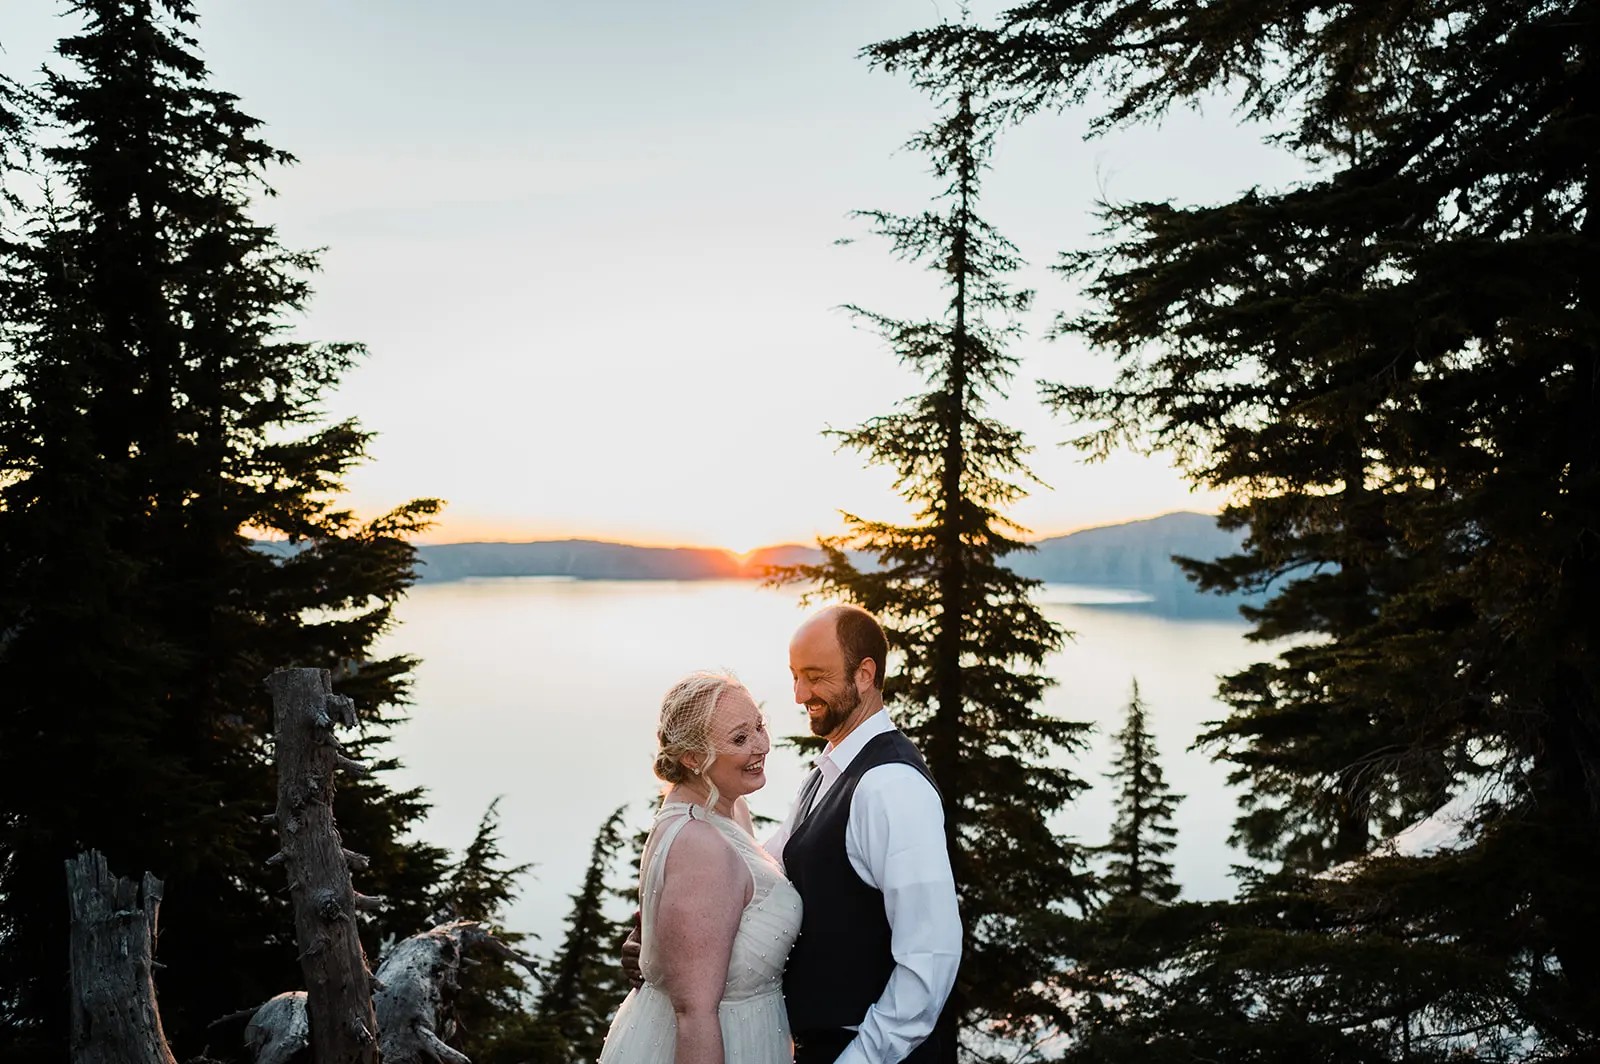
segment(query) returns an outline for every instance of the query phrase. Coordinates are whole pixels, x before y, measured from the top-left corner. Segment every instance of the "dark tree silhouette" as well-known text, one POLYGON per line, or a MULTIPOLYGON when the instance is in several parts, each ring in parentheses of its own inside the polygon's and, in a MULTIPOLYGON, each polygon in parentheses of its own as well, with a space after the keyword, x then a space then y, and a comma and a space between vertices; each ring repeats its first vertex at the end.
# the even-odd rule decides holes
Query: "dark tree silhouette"
MULTIPOLYGON (((894 411, 836 435, 842 446, 896 470, 896 489, 915 511, 910 523, 896 524, 847 515, 848 533, 822 542, 824 563, 785 571, 779 579, 810 582, 816 595, 855 602, 880 616, 903 663, 890 671, 886 693, 901 725, 918 744, 944 796, 947 831, 966 930, 963 963, 951 1004, 963 1029, 1025 1041, 1063 1016, 1052 976, 1061 965, 1070 904, 1086 899, 1089 880, 1079 851, 1052 830, 1048 820, 1085 785, 1060 764, 1059 753, 1080 748, 1086 726, 1050 717, 1038 708, 1049 680, 1038 670, 1065 634, 1029 598, 1038 582, 1019 577, 1004 564, 1006 556, 1029 549, 1002 510, 1025 495, 1027 449, 1019 432, 985 414, 986 403, 1004 396, 1017 362, 1004 348, 1017 334, 1032 293, 1007 287, 1006 278, 1021 264, 1015 247, 977 214, 980 179, 990 157, 998 115, 970 87, 959 85, 934 94, 945 116, 911 142, 943 184, 938 209, 907 217, 875 211, 862 214, 900 257, 922 262, 937 274, 949 300, 937 321, 900 321, 852 306, 931 387, 894 411), (856 568, 851 551, 876 558, 877 568, 856 568)), ((984 1055, 993 1042, 964 1036, 966 1052, 984 1055)))
POLYGON ((632 837, 623 830, 625 806, 610 815, 596 833, 582 883, 572 897, 562 942, 543 967, 537 999, 525 1002, 522 1014, 503 1017, 473 1059, 478 1064, 559 1064, 598 1059, 612 1017, 630 989, 618 963, 618 949, 632 924, 610 916, 612 905, 632 911, 633 894, 612 885, 618 857, 632 837))
MULTIPOLYGON (((414 575, 409 536, 437 509, 425 499, 364 523, 332 502, 369 439, 355 423, 321 424, 319 402, 362 352, 358 345, 305 343, 289 331, 307 298, 316 256, 286 249, 249 212, 270 168, 292 159, 264 142, 233 96, 208 86, 187 0, 82 0, 69 6, 83 28, 59 43, 60 62, 39 90, 43 119, 56 128, 34 155, 46 205, 18 219, 0 262, 0 804, 0 1057, 61 1061, 66 1047, 64 858, 96 846, 115 867, 153 871, 167 883, 158 988, 165 1027, 182 1058, 204 1047, 206 1023, 299 983, 281 870, 263 866, 276 841, 260 818, 273 804, 266 674, 279 665, 330 667, 360 710, 369 762, 404 697, 411 660, 368 653, 414 575)), ((443 862, 438 849, 401 840, 424 808, 417 792, 393 793, 381 773, 339 789, 337 815, 347 846, 372 858, 362 889, 390 897, 393 907, 363 928, 371 952, 381 934, 417 930, 443 862)))
POLYGON ((1177 831, 1171 822, 1181 795, 1174 794, 1165 782, 1158 759, 1154 736, 1148 726, 1147 710, 1135 679, 1123 726, 1114 738, 1119 752, 1107 777, 1117 787, 1116 814, 1109 843, 1099 849, 1110 857, 1098 883, 1101 889, 1116 897, 1135 897, 1157 902, 1170 902, 1179 895, 1179 887, 1173 877, 1173 867, 1167 856, 1174 848, 1177 831))
POLYGON ((572 907, 565 921, 566 931, 561 946, 549 963, 550 977, 536 1008, 536 1022, 554 1032, 568 1052, 566 1059, 597 1060, 612 1017, 630 988, 617 962, 617 948, 630 929, 632 922, 616 920, 608 912, 608 903, 616 903, 632 895, 612 885, 616 862, 629 838, 624 831, 625 805, 612 813, 596 832, 581 888, 572 896, 572 907))
MULTIPOLYGON (((4 73, 0 73, 0 208, 15 210, 20 206, 12 183, 26 163, 31 144, 29 135, 32 115, 36 105, 31 93, 4 73)), ((6 235, 4 227, 0 227, 0 236, 6 235)), ((6 213, 0 213, 0 219, 6 218, 6 213)))
MULTIPOLYGON (((1188 1015, 1237 1016, 1239 1045, 1282 1034, 1281 1052, 1430 1060, 1454 1054, 1580 1060, 1600 1043, 1600 897, 1581 885, 1600 858, 1600 567, 1600 372, 1595 69, 1600 10, 1581 0, 1509 5, 1482 2, 1151 5, 1141 0, 1041 0, 1018 7, 984 41, 985 82, 1009 92, 1019 111, 1096 100, 1102 128, 1161 116, 1170 107, 1225 90, 1311 168, 1310 178, 1284 191, 1254 189, 1215 206, 1154 202, 1107 206, 1108 245, 1067 257, 1064 268, 1087 279, 1095 307, 1065 327, 1121 359, 1113 386, 1055 388, 1062 411, 1091 425, 1079 442, 1096 455, 1126 442, 1171 452, 1197 480, 1236 493, 1224 521, 1251 533, 1241 554, 1193 570, 1210 587, 1274 592, 1256 618, 1260 637, 1293 636, 1296 649, 1223 685, 1233 713, 1210 733, 1251 791, 1241 841, 1289 870, 1333 869, 1333 876, 1277 879, 1246 895, 1277 935, 1270 954, 1240 928, 1206 931, 1186 956, 1243 976, 1188 1015), (1454 793, 1471 809, 1446 851, 1410 858, 1379 849, 1381 835, 1440 806, 1454 793)), ((970 76, 969 42, 934 29, 880 47, 877 58, 955 84, 970 76)))
MULTIPOLYGON (((522 969, 503 954, 485 952, 471 958, 472 963, 463 966, 453 1006, 457 1032, 448 1042, 478 1064, 494 1064, 498 1061, 520 1059, 520 1055, 504 1053, 505 1042, 525 1025, 532 996, 522 969)), ((449 868, 439 893, 435 923, 456 919, 476 920, 506 945, 521 952, 528 935, 508 929, 504 923, 507 908, 518 896, 517 882, 531 871, 532 864, 507 865, 502 848, 497 796, 484 813, 468 847, 449 868)))

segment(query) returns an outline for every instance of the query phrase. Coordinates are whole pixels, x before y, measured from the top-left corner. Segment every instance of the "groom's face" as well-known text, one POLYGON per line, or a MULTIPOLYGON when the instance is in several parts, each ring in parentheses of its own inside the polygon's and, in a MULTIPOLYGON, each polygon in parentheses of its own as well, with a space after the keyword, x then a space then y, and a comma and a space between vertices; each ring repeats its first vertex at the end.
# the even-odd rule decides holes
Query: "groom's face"
POLYGON ((813 734, 820 737, 830 738, 840 731, 860 706, 861 698, 854 684, 841 684, 842 690, 836 695, 826 695, 813 690, 811 698, 805 702, 808 715, 808 723, 813 734))
POLYGON ((846 675, 844 656, 833 623, 807 624, 797 633, 790 647, 790 666, 793 679, 795 701, 807 709, 809 728, 815 736, 831 739, 844 728, 861 705, 861 696, 852 677, 846 675))

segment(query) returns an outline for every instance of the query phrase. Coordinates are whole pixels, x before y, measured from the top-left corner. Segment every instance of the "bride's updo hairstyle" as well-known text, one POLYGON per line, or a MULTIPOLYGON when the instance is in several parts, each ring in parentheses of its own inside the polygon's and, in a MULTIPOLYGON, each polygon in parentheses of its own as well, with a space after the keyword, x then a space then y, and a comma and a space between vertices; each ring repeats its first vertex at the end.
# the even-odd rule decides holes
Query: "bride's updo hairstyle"
POLYGON ((743 690, 743 685, 730 674, 698 671, 677 682, 663 697, 658 730, 658 751, 653 768, 655 775, 668 785, 680 784, 696 777, 702 778, 711 791, 705 806, 712 808, 720 796, 718 789, 705 774, 715 759, 716 753, 711 734, 711 719, 718 700, 725 691, 732 689, 743 690), (702 760, 698 770, 683 762, 686 755, 699 754, 702 760))

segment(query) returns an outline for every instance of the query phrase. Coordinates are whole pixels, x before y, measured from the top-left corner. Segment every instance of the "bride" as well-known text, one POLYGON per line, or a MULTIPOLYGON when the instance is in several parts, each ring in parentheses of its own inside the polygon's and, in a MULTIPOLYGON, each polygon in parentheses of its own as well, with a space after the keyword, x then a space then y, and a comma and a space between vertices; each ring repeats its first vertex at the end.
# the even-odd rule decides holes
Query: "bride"
POLYGON ((643 984, 628 995, 614 1018, 600 1057, 601 1064, 788 1064, 792 1059, 791 1037, 782 994, 782 969, 800 928, 801 900, 775 861, 755 842, 743 797, 765 784, 764 762, 771 745, 762 716, 750 693, 732 676, 698 671, 675 684, 662 701, 654 772, 668 786, 641 859, 640 892, 643 984))

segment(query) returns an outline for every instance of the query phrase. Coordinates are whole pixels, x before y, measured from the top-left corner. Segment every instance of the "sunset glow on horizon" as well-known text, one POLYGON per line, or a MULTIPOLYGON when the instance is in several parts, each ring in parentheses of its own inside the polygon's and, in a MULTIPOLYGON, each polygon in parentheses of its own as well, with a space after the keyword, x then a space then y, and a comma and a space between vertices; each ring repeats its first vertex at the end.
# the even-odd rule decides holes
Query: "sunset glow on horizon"
MULTIPOLYGON (((474 543, 516 543, 573 540, 614 543, 640 547, 669 549, 684 548, 728 551, 742 562, 760 550, 789 545, 812 546, 821 535, 838 535, 844 531, 843 525, 809 535, 799 534, 757 542, 729 535, 690 539, 662 535, 642 526, 636 528, 610 526, 599 530, 594 526, 566 528, 535 523, 476 523, 469 521, 453 522, 442 517, 434 528, 416 538, 417 544, 444 545, 474 543)), ((1069 527, 1045 530, 1031 529, 1026 541, 1035 542, 1071 534, 1091 528, 1142 521, 1181 511, 1196 512, 1215 512, 1216 507, 1206 507, 1197 503, 1089 522, 1069 527)))
MULTIPOLYGON (((824 433, 888 412, 926 386, 841 307, 852 304, 903 319, 944 313, 936 276, 896 258, 851 212, 928 210, 938 186, 919 157, 899 147, 934 116, 929 102, 903 79, 869 69, 857 54, 864 45, 928 23, 926 0, 826 0, 799 6, 700 4, 691 38, 674 4, 433 6, 412 0, 238 4, 197 0, 198 33, 216 88, 237 94, 268 140, 301 161, 268 174, 279 195, 253 205, 289 248, 326 248, 298 339, 365 342, 368 352, 327 400, 327 420, 354 418, 376 437, 339 505, 370 516, 422 496, 448 504, 421 543, 587 538, 643 545, 717 546, 739 553, 843 532, 840 510, 872 520, 908 520, 889 471, 865 466, 824 433), (284 78, 281 56, 294 54, 301 76, 284 78)), ((1221 496, 1192 489, 1166 460, 1123 452, 1093 466, 1061 443, 1083 430, 1048 413, 1034 382, 1108 383, 1113 365, 1073 340, 1047 341, 1055 315, 1083 308, 1077 285, 1049 269, 1061 252, 1098 241, 1097 200, 1178 197, 1195 202, 1300 174, 1287 157, 1222 107, 1173 113, 1162 126, 1086 141, 1083 116, 1039 117, 1001 138, 979 209, 1030 262, 1014 280, 1037 290, 1009 393, 989 413, 1026 434, 1040 486, 1008 513, 1037 539, 1179 510, 1217 511, 1221 496)), ((62 21, 42 4, 13 11, 4 44, 15 71, 47 62, 62 21)), ((976 20, 1000 5, 974 4, 976 20)))

